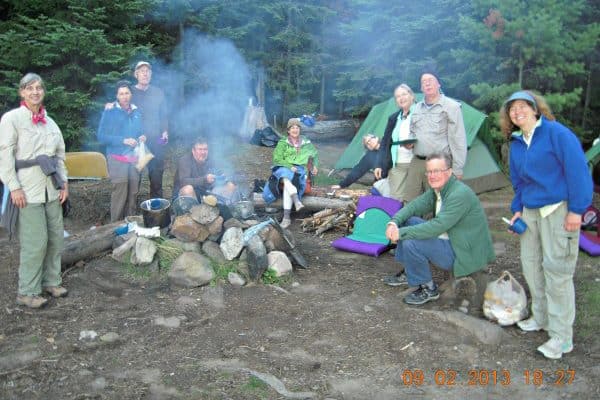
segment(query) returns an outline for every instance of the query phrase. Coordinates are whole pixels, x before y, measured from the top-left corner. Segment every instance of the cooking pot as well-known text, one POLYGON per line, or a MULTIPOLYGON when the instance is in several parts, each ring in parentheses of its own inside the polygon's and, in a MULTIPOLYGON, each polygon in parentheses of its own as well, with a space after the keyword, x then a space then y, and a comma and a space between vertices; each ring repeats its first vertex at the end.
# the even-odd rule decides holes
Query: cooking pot
POLYGON ((168 200, 160 198, 155 198, 143 201, 140 205, 141 210, 145 227, 150 227, 159 226, 160 229, 167 227, 171 223, 170 208, 171 204, 168 200))
POLYGON ((236 203, 230 206, 233 217, 240 219, 247 219, 255 214, 253 202, 248 200, 244 200, 236 203))

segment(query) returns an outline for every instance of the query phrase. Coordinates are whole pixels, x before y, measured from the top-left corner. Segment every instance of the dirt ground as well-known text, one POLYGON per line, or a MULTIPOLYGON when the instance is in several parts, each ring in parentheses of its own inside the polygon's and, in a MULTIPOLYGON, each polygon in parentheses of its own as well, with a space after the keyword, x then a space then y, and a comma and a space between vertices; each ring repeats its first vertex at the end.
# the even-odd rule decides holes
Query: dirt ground
MULTIPOLYGON (((329 244, 342 233, 331 230, 322 237, 302 233, 297 221, 290 227, 311 267, 306 270, 296 270, 291 278, 276 286, 259 284, 238 288, 226 283, 187 290, 170 285, 163 274, 144 279, 132 275, 106 255, 64 272, 64 284, 70 291, 68 298, 54 300, 43 310, 30 310, 15 305, 19 246, 0 234, 1 267, 0 316, 0 399, 273 399, 294 398, 339 399, 392 399, 411 398, 434 399, 600 399, 599 366, 600 345, 595 328, 578 321, 575 327, 575 349, 558 361, 547 360, 534 349, 548 338, 541 332, 523 334, 515 327, 503 328, 502 344, 483 344, 477 322, 483 321, 478 309, 471 309, 476 329, 446 318, 457 313, 454 300, 446 298, 419 307, 407 306, 401 300, 408 290, 385 286, 381 279, 399 268, 389 252, 377 258, 336 251, 329 244), (83 331, 94 331, 100 336, 93 340, 80 340, 83 331)), ((517 240, 507 232, 499 217, 507 215, 511 191, 507 189, 481 195, 491 225, 499 259, 488 267, 489 278, 495 276, 508 269, 524 285, 519 263, 517 240)), ((70 188, 75 212, 66 221, 66 229, 73 233, 107 221, 110 188, 107 183, 73 183, 70 188)), ((270 163, 270 149, 242 145, 243 155, 231 156, 232 161, 243 162, 246 172, 264 171, 270 163)), ((600 282, 598 260, 581 255, 575 285, 600 282)), ((322 172, 332 167, 342 145, 325 143, 318 145, 323 159, 322 172)), ((444 272, 434 272, 438 284, 449 278, 444 272)), ((582 297, 578 290, 578 308, 582 297)), ((492 329, 485 323, 480 329, 492 329)))

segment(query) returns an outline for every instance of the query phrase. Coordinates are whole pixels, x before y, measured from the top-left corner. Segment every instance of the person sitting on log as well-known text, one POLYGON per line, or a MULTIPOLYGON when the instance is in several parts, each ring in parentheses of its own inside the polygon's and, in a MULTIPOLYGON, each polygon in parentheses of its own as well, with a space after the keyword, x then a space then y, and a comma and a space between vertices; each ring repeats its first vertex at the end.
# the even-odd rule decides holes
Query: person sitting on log
POLYGON ((297 211, 304 207, 301 200, 306 189, 308 172, 317 175, 319 162, 317 149, 310 140, 300 134, 300 120, 296 118, 290 118, 287 124, 288 136, 280 139, 273 153, 273 161, 272 174, 267 182, 263 191, 263 196, 265 203, 269 204, 282 196, 284 214, 281 223, 282 227, 287 228, 292 223, 290 218, 292 203, 297 211), (312 160, 312 168, 308 167, 312 160))
POLYGON ((192 197, 200 202, 204 196, 211 194, 216 194, 219 199, 217 205, 224 220, 231 218, 232 214, 225 203, 235 194, 237 188, 234 182, 230 181, 223 175, 216 172, 217 170, 209 158, 209 145, 206 138, 199 136, 193 141, 191 152, 185 154, 178 160, 177 167, 174 178, 173 193, 173 199, 182 196, 192 197))

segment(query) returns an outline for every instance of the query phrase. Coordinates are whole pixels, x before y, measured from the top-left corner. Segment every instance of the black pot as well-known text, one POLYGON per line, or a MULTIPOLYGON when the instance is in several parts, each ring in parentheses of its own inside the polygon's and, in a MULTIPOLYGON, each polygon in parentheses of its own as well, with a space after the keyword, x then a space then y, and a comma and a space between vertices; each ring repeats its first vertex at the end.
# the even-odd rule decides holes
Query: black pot
POLYGON ((171 223, 170 208, 171 204, 168 200, 160 198, 157 198, 144 201, 140 204, 145 227, 150 227, 159 226, 160 229, 167 227, 171 223))

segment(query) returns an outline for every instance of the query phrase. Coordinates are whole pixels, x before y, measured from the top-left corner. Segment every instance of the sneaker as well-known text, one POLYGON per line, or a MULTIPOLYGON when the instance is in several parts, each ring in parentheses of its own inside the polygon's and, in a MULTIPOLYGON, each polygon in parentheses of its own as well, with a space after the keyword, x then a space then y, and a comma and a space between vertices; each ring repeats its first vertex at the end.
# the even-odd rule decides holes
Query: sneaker
POLYGON ((295 205, 295 208, 296 212, 297 212, 304 208, 304 206, 302 202, 301 201, 297 201, 294 205, 295 205))
POLYGON ((288 228, 291 224, 291 219, 289 218, 283 218, 281 222, 280 221, 280 226, 285 229, 286 228, 288 228))
POLYGON ((68 292, 69 291, 65 288, 61 286, 53 286, 49 287, 44 287, 43 290, 48 293, 52 295, 52 297, 58 298, 67 296, 68 292))
POLYGON ((563 354, 571 352, 573 349, 573 345, 571 340, 563 340, 556 337, 552 337, 546 342, 537 348, 546 358, 553 359, 560 359, 563 354))
POLYGON ((436 300, 440 297, 437 286, 433 289, 429 289, 426 285, 420 285, 418 289, 409 294, 404 298, 404 302, 411 305, 420 305, 430 301, 436 300))
POLYGON ((384 277, 383 281, 386 285, 395 287, 398 286, 404 285, 408 285, 406 274, 403 272, 397 273, 399 274, 384 277))
POLYGON ((519 321, 517 322, 517 326, 522 330, 526 332, 528 332, 539 331, 543 329, 543 327, 539 325, 533 317, 529 317, 531 318, 525 320, 519 321))
POLYGON ((16 303, 19 305, 23 305, 28 307, 31 308, 40 308, 46 305, 48 301, 44 298, 37 295, 30 295, 32 296, 24 295, 18 295, 16 299, 16 303))

